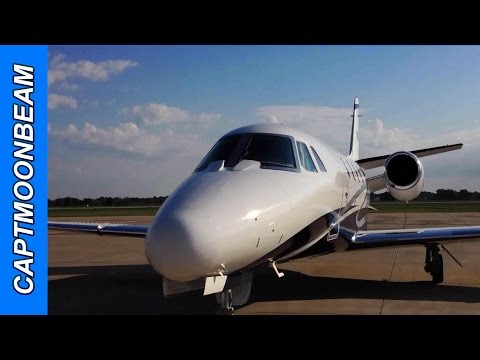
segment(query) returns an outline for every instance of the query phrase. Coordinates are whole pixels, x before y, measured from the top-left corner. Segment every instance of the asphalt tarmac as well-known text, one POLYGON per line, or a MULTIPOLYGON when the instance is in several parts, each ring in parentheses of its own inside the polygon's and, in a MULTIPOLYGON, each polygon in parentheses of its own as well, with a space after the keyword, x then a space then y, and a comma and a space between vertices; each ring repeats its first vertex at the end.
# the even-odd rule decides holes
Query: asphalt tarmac
MULTIPOLYGON (((447 245, 448 250, 462 263, 463 267, 458 266, 444 251, 445 282, 438 285, 432 284, 430 275, 424 272, 425 248, 420 246, 333 254, 308 260, 299 260, 278 266, 285 272, 284 278, 278 278, 270 267, 255 273, 251 298, 248 304, 236 310, 235 315, 298 314, 386 315, 401 314, 480 314, 480 237, 478 243, 447 245)), ((203 296, 201 291, 164 298, 162 290, 162 278, 149 267, 144 254, 143 239, 104 236, 49 230, 49 314, 215 314, 216 304, 214 296, 203 296)), ((480 225, 480 213, 370 213, 369 218, 369 229, 406 228, 475 225, 480 225)), ((50 220, 85 221, 93 222, 102 221, 136 224, 148 224, 151 217, 130 216, 83 218, 51 218, 50 220)))

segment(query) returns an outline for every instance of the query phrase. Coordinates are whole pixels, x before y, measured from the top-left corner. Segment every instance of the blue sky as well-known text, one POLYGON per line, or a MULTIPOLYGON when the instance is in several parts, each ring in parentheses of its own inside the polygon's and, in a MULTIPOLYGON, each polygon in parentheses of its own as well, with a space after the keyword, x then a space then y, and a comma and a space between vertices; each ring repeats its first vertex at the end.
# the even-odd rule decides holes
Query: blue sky
POLYGON ((226 45, 208 46, 49 46, 49 197, 146 196, 168 195, 193 169, 218 137, 232 128, 256 122, 279 121, 313 133, 341 151, 346 150, 348 144, 350 115, 354 97, 359 95, 362 115, 360 136, 362 156, 374 156, 402 149, 413 149, 459 142, 466 143, 463 150, 424 160, 426 171, 426 190, 434 191, 438 188, 466 189, 480 191, 480 154, 480 115, 477 104, 480 91, 480 46, 345 46, 306 46, 226 45))

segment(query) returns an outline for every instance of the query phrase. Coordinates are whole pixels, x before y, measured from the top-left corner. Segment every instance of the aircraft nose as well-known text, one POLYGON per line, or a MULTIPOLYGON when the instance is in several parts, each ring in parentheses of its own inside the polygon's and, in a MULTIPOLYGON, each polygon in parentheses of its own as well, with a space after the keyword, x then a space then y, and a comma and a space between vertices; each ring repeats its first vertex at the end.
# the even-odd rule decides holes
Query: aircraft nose
POLYGON ((155 270, 167 279, 178 281, 189 281, 204 276, 205 273, 213 272, 217 270, 218 264, 214 263, 216 256, 216 251, 215 247, 210 247, 208 240, 211 240, 212 235, 211 231, 207 236, 205 229, 208 225, 204 223, 200 224, 198 218, 193 214, 183 213, 181 214, 161 214, 153 223, 146 237, 145 250, 148 261, 155 270))

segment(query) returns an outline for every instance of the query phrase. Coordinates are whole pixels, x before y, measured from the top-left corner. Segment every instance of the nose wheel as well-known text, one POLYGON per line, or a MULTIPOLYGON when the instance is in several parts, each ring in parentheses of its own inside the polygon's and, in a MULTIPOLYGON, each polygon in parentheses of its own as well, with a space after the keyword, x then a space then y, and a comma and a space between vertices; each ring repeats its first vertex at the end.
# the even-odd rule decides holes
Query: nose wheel
POLYGON ((253 271, 247 271, 243 273, 229 277, 223 291, 216 294, 217 308, 216 314, 220 315, 234 315, 234 306, 238 307, 246 304, 250 297, 253 279, 253 271))
POLYGON ((233 315, 234 310, 233 303, 233 296, 232 291, 233 290, 229 289, 224 291, 217 295, 217 301, 218 305, 216 314, 219 315, 233 315))
POLYGON ((432 282, 436 284, 442 283, 444 279, 443 262, 443 258, 441 254, 439 254, 439 246, 436 244, 432 244, 426 246, 425 270, 428 273, 432 276, 432 282))

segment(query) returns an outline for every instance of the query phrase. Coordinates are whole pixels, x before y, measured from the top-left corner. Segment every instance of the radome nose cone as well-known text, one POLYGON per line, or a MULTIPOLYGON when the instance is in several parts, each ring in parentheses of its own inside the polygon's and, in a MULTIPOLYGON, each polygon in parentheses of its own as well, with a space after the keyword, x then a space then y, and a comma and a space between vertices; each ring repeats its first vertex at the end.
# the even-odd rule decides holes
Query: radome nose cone
POLYGON ((160 216, 154 223, 147 236, 145 247, 146 255, 150 263, 155 270, 163 276, 171 280, 182 281, 188 281, 196 279, 200 277, 205 273, 213 271, 211 262, 215 257, 211 250, 205 247, 204 232, 196 225, 196 221, 185 214, 171 214, 167 216, 160 216))

